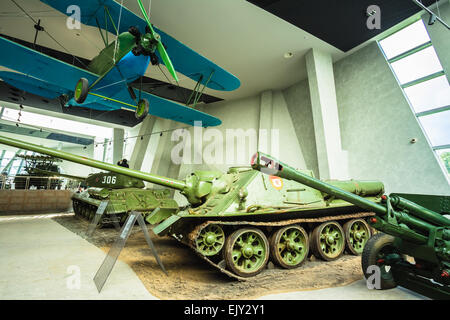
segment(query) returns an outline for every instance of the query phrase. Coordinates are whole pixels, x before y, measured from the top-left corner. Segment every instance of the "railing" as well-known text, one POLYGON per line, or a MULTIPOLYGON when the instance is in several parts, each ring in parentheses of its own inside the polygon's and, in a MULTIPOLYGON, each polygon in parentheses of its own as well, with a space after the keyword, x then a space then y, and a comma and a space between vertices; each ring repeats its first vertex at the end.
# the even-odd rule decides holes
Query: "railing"
POLYGON ((17 189, 36 190, 77 190, 80 186, 80 181, 75 180, 63 177, 36 176, 22 175, 8 176, 4 175, 0 175, 0 190, 10 189, 11 190, 17 189))

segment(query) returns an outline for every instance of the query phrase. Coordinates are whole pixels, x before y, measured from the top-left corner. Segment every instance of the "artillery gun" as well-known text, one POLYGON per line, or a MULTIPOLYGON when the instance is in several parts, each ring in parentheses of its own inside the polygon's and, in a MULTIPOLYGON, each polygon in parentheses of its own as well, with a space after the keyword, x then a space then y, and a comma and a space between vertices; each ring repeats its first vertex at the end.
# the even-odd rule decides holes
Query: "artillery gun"
POLYGON ((376 234, 367 242, 362 254, 362 266, 363 272, 368 280, 378 271, 379 277, 374 279, 373 287, 377 289, 388 289, 400 285, 432 298, 443 299, 450 299, 450 219, 445 216, 450 214, 450 196, 406 194, 397 194, 383 195, 381 204, 375 203, 332 185, 313 178, 263 153, 256 153, 252 160, 252 167, 265 173, 298 182, 310 186, 327 194, 347 201, 367 210, 373 211, 377 216, 368 218, 370 226, 382 232, 376 234), (413 258, 414 262, 409 261, 408 256, 413 258))
POLYGON ((41 175, 42 171, 50 172, 54 175, 58 175, 60 173, 60 169, 57 163, 62 161, 60 159, 49 156, 35 155, 17 155, 17 157, 22 158, 25 162, 24 170, 26 173, 21 175, 14 178, 15 189, 26 189, 33 186, 37 189, 58 189, 61 187, 62 181, 58 179, 52 179, 45 177, 48 175, 41 175))
MULTIPOLYGON (((351 254, 361 254, 364 246, 370 237, 371 230, 363 218, 374 216, 372 210, 366 210, 310 186, 276 177, 270 177, 249 167, 232 167, 225 173, 218 171, 195 171, 183 180, 171 179, 98 161, 0 136, 0 143, 49 155, 74 162, 145 181, 178 191, 185 196, 189 203, 187 207, 175 210, 166 210, 156 209, 145 217, 148 223, 154 225, 153 230, 158 236, 170 235, 193 249, 199 256, 222 272, 241 281, 259 273, 265 268, 269 258, 282 268, 297 268, 306 260, 310 251, 316 256, 324 260, 334 260, 339 258, 346 248, 351 254)), ((384 189, 383 183, 376 181, 329 181, 330 184, 343 188, 369 202, 380 202, 384 189)), ((303 174, 313 179, 313 172, 309 170, 302 170, 303 174)))

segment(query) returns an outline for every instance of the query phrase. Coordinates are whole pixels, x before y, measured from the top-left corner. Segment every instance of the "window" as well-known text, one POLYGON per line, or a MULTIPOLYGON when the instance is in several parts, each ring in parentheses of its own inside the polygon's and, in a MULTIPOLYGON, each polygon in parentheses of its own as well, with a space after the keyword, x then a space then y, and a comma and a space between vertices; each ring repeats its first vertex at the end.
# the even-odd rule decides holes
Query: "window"
POLYGON ((425 26, 422 20, 418 21, 379 41, 379 45, 396 78, 419 121, 433 149, 447 172, 450 179, 450 86, 439 59, 435 51, 425 26))

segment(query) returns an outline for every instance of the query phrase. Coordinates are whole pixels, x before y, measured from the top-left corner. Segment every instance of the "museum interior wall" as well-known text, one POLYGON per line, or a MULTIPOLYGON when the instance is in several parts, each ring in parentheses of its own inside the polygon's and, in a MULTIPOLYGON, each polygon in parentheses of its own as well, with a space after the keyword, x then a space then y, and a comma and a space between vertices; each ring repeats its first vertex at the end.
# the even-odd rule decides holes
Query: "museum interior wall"
POLYGON ((439 194, 449 193, 450 188, 446 178, 419 124, 404 95, 376 43, 375 42, 336 63, 335 68, 336 89, 339 111, 343 148, 348 151, 349 168, 351 176, 358 179, 378 179, 384 182, 388 192, 434 193, 439 194), (417 143, 410 143, 413 138, 417 139, 417 143))
MULTIPOLYGON (((349 178, 368 180, 373 179, 384 181, 388 192, 400 192, 444 194, 450 192, 450 187, 441 167, 403 93, 376 43, 374 42, 333 64, 342 148, 346 154, 349 178), (417 139, 416 143, 410 143, 413 138, 417 139)), ((222 125, 215 128, 204 129, 203 134, 209 132, 200 143, 196 137, 202 129, 188 128, 191 139, 185 142, 191 154, 181 166, 171 162, 171 152, 183 140, 171 141, 171 131, 162 135, 152 135, 142 168, 145 171, 181 178, 196 170, 225 170, 230 166, 247 165, 254 148, 244 147, 245 154, 240 154, 239 150, 244 142, 248 146, 256 145, 261 150, 275 154, 285 162, 299 168, 309 168, 319 177, 317 149, 308 78, 283 90, 268 90, 258 95, 238 100, 218 102, 198 107, 199 109, 221 119, 222 125), (210 154, 211 144, 216 136, 214 129, 224 138, 216 142, 219 146, 219 155, 211 154, 221 161, 196 163, 201 156, 195 152, 202 149, 203 155, 210 154), (269 142, 261 148, 261 141, 249 139, 249 130, 265 129, 269 134, 269 142), (234 147, 230 147, 230 139, 227 139, 226 129, 240 129, 245 140, 235 139, 234 147), (277 139, 282 142, 283 148, 270 148, 270 131, 273 127, 279 129, 277 139), (163 141, 155 147, 157 140, 163 141)), ((175 129, 183 126, 158 119, 152 131, 175 129)), ((437 47, 438 54, 444 65, 450 51, 437 47)), ((435 38, 441 37, 438 32, 431 36, 435 38)))
MULTIPOLYGON (((139 158, 137 169, 174 178, 182 178, 196 170, 215 170, 226 171, 229 166, 248 165, 252 152, 259 150, 272 154, 295 167, 311 169, 317 178, 329 178, 321 172, 320 165, 324 156, 318 150, 318 137, 311 96, 310 79, 306 78, 284 90, 266 90, 257 95, 241 99, 217 102, 206 105, 199 105, 198 109, 221 119, 222 126, 204 129, 189 127, 159 118, 142 130, 142 123, 135 127, 125 129, 123 150, 123 157, 128 159, 139 158), (183 155, 185 151, 182 165, 173 161, 173 152, 183 155), (184 137, 176 136, 173 129, 186 128, 184 137), (145 139, 135 138, 145 132, 145 139), (134 147, 141 143, 140 150, 134 147)), ((331 176, 330 178, 374 179, 383 181, 388 192, 434 193, 438 194, 449 193, 450 187, 436 156, 429 145, 417 119, 411 109, 389 66, 386 62, 376 42, 372 43, 334 63, 332 68, 338 114, 337 123, 339 127, 340 139, 343 154, 332 153, 327 155, 332 160, 343 161, 342 176, 331 176), (409 142, 414 138, 418 139, 416 143, 409 142)), ((450 65, 449 43, 445 37, 447 31, 439 22, 430 27, 427 23, 428 15, 423 16, 424 21, 448 78, 450 65)), ((80 146, 63 143, 62 150, 101 160, 102 151, 92 145, 84 149, 80 146)), ((61 166, 64 172, 76 175, 87 175, 93 170, 80 165, 64 162, 61 166)), ((450 16, 450 3, 440 7, 441 14, 444 18, 450 16)), ((30 142, 48 145, 48 140, 30 137, 30 142)), ((111 161, 119 155, 108 149, 107 158, 111 161)), ((306 65, 305 58, 298 62, 306 65)))

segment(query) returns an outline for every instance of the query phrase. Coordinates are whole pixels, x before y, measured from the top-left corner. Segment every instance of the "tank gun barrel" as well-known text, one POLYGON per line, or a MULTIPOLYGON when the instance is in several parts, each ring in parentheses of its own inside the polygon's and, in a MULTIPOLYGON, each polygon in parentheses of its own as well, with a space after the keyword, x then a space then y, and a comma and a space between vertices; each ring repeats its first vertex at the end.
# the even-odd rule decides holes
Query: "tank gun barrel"
POLYGON ((45 170, 43 170, 38 168, 34 168, 30 171, 33 173, 37 173, 39 174, 46 175, 56 177, 61 177, 68 178, 73 180, 77 180, 81 181, 86 180, 86 177, 77 176, 73 175, 64 174, 56 172, 45 170))
POLYGON ((127 176, 137 178, 152 183, 175 189, 182 191, 186 189, 187 185, 184 181, 172 179, 127 168, 80 156, 58 150, 56 150, 7 137, 0 136, 0 143, 22 149, 28 150, 55 157, 65 160, 99 169, 113 172, 127 176))

